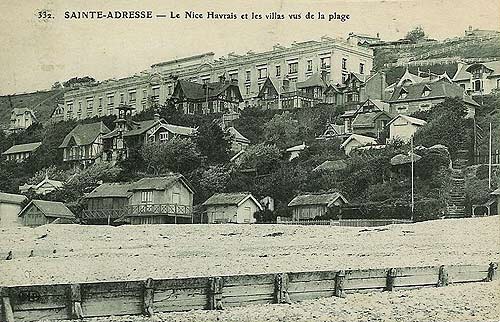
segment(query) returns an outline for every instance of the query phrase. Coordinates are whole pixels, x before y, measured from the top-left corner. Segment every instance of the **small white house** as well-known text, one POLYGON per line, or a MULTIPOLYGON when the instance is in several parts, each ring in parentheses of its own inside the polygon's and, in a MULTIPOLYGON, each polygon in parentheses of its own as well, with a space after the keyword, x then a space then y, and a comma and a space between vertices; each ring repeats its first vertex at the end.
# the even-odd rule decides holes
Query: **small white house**
POLYGON ((255 212, 264 210, 263 208, 257 199, 254 198, 252 194, 245 192, 240 192, 236 193, 218 193, 213 195, 202 204, 206 207, 206 212, 208 219, 208 223, 253 223, 257 221, 254 216, 255 212))
POLYGON ((405 141, 403 142, 408 142, 418 129, 428 123, 423 120, 401 114, 392 119, 387 125, 389 126, 389 140, 392 141, 398 139, 405 141))
POLYGON ((22 209, 22 205, 27 199, 27 197, 23 195, 13 194, 0 192, 0 227, 15 227, 23 225, 18 219, 18 215, 22 209))
POLYGON ((370 137, 357 134, 352 134, 342 143, 340 147, 344 150, 346 155, 350 155, 351 151, 354 149, 367 146, 377 146, 377 142, 375 138, 370 137))
POLYGON ((305 143, 303 142, 302 144, 291 147, 287 149, 286 150, 287 153, 289 153, 289 161, 290 161, 298 157, 302 151, 304 151, 307 147, 305 143))
POLYGON ((26 184, 19 186, 19 191, 22 193, 26 193, 30 191, 30 190, 37 194, 41 195, 45 195, 53 191, 61 189, 63 187, 64 183, 61 181, 49 179, 47 175, 46 175, 44 179, 39 183, 35 185, 26 184))

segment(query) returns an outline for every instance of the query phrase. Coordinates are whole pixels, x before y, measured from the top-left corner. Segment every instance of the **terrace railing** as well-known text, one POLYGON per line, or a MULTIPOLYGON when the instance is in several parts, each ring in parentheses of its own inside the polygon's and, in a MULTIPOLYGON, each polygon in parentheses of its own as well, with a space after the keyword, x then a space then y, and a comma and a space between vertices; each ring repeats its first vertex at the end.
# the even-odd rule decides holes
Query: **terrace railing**
POLYGON ((100 209, 84 210, 82 214, 82 219, 116 219, 125 216, 140 216, 163 215, 191 218, 193 211, 192 206, 173 204, 141 204, 137 205, 128 205, 122 208, 114 209, 100 209))

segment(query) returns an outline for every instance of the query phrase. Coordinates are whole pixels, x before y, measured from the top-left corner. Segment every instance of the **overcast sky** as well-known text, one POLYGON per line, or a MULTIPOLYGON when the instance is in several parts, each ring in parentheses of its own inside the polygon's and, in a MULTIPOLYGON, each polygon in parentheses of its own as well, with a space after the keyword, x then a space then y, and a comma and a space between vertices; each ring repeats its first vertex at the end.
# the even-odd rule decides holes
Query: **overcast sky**
POLYGON ((11 1, 0 1, 0 38, 2 46, 0 53, 0 94, 16 93, 47 89, 56 81, 64 81, 72 77, 89 75, 99 80, 123 77, 139 72, 158 62, 211 51, 220 56, 229 52, 244 53, 250 50, 258 51, 270 49, 275 42, 286 46, 295 41, 318 39, 323 35, 346 37, 350 31, 375 35, 378 31, 382 39, 389 40, 403 38, 408 30, 420 24, 431 38, 441 39, 462 35, 469 25, 482 29, 500 30, 500 1, 486 0, 473 1, 457 0, 381 1, 373 0, 356 1, 266 0, 255 1, 241 0, 182 1, 91 1, 24 0, 23 2, 11 1), (333 12, 350 14, 350 19, 344 23, 337 21, 305 20, 303 16, 300 21, 282 20, 227 20, 217 21, 158 18, 150 20, 64 20, 64 12, 80 10, 152 10, 154 15, 158 14, 191 10, 205 14, 209 11, 238 14, 255 12, 265 14, 275 11, 282 13, 333 12), (39 9, 50 9, 55 17, 47 22, 36 19, 39 9))

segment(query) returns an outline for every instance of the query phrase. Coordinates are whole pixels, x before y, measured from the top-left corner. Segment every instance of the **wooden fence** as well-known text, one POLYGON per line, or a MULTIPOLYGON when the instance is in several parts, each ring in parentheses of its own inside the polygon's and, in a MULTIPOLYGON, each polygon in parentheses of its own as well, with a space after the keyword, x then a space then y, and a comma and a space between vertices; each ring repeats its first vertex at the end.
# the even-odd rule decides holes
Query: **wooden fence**
POLYGON ((114 315, 151 315, 156 312, 167 312, 206 309, 212 310, 251 304, 286 303, 334 296, 343 297, 347 294, 361 292, 376 292, 418 288, 446 286, 451 283, 485 282, 495 280, 498 263, 491 263, 487 265, 463 265, 412 267, 403 267, 384 269, 363 269, 259 274, 255 275, 239 275, 169 279, 68 284, 15 286, 0 288, 0 294, 2 301, 1 321, 37 321, 41 319, 73 319, 85 317, 104 317, 114 315))
POLYGON ((357 227, 372 227, 389 225, 394 224, 409 224, 414 223, 410 220, 406 219, 352 219, 330 220, 303 220, 299 221, 285 220, 279 216, 277 219, 277 224, 294 225, 327 225, 334 226, 357 227))

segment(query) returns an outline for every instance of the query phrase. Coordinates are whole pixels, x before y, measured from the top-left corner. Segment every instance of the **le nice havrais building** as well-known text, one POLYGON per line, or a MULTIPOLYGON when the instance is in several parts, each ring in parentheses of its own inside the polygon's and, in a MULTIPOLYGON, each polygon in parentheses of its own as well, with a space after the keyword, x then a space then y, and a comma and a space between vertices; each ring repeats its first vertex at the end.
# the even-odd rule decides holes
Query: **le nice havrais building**
MULTIPOLYGON (((220 87, 221 82, 237 84, 241 97, 236 105, 238 109, 258 106, 259 93, 267 79, 280 87, 295 88, 297 83, 301 83, 319 74, 326 83, 334 85, 343 84, 352 73, 369 76, 373 63, 373 51, 368 48, 349 43, 345 40, 322 37, 321 39, 294 43, 289 46, 274 45, 272 50, 258 53, 250 51, 245 54, 230 53, 217 59, 212 52, 153 64, 150 69, 129 77, 104 81, 94 86, 82 87, 67 92, 64 97, 64 103, 56 113, 63 119, 83 119, 98 116, 117 114, 119 105, 129 105, 137 113, 152 106, 165 104, 173 95, 180 80, 204 85, 207 92, 207 104, 211 86, 220 87)), ((212 112, 239 112, 237 111, 226 111, 203 108, 193 110, 185 109, 184 113, 194 113, 191 111, 212 112)), ((233 109, 235 104, 227 104, 233 109)), ((206 102, 200 97, 201 104, 206 102)), ((276 108, 282 108, 279 103, 276 108)))

